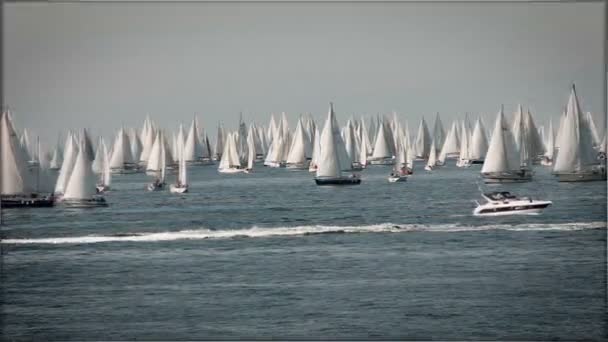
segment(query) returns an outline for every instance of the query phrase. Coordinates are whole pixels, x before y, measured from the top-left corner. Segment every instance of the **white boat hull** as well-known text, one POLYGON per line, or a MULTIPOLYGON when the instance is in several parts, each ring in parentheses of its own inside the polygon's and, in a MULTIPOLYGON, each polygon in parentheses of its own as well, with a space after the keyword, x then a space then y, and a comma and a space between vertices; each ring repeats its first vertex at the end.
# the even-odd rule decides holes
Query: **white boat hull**
POLYGON ((150 191, 160 191, 164 189, 164 183, 158 185, 153 183, 151 183, 147 185, 147 190, 150 191))
POLYGON ((173 193, 187 193, 188 191, 188 186, 179 186, 172 184, 170 187, 170 192, 173 193))
POLYGON ((100 207, 104 207, 108 205, 103 197, 96 197, 89 199, 66 199, 64 197, 61 201, 61 204, 66 207, 75 208, 85 208, 100 207))
POLYGON ((390 176, 389 175, 388 180, 390 183, 403 182, 407 181, 408 176, 390 176))
POLYGON ((229 174, 240 173, 245 172, 245 169, 241 169, 229 168, 227 169, 218 169, 218 172, 221 173, 229 174))

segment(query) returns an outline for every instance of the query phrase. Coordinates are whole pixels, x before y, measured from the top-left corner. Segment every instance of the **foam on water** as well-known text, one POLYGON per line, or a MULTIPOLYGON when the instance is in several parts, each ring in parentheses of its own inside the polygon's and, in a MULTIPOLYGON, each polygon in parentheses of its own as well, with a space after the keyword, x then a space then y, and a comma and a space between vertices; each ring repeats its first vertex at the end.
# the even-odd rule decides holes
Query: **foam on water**
POLYGON ((438 232, 452 232, 498 230, 521 231, 568 231, 607 228, 606 222, 574 222, 572 223, 543 223, 512 225, 490 225, 470 226, 455 224, 432 225, 400 224, 387 223, 362 226, 328 226, 318 225, 310 226, 276 227, 272 228, 255 226, 247 229, 226 229, 214 230, 202 228, 200 229, 165 232, 143 233, 122 233, 110 235, 96 235, 65 237, 55 237, 28 239, 6 239, 1 241, 2 244, 84 244, 108 242, 148 242, 182 240, 246 238, 256 238, 290 236, 302 236, 322 234, 359 233, 393 233, 419 231, 438 232))

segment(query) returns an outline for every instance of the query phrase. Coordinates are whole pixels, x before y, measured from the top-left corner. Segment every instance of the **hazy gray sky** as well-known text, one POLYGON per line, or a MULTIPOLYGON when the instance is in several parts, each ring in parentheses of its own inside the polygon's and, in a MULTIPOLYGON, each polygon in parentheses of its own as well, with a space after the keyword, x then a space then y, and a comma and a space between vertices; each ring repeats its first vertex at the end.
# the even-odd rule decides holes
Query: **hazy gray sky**
POLYGON ((351 115, 387 113, 395 109, 414 131, 423 114, 431 125, 436 111, 440 112, 445 126, 465 112, 484 115, 489 126, 502 103, 508 113, 519 103, 529 105, 540 123, 559 115, 566 102, 571 82, 575 82, 585 110, 592 111, 603 126, 603 53, 604 3, 596 3, 304 3, 95 3, 79 4, 13 3, 4 5, 4 99, 13 110, 19 127, 28 127, 53 143, 60 129, 90 127, 94 134, 110 135, 121 125, 140 127, 147 112, 162 126, 173 129, 180 120, 188 124, 195 112, 214 136, 218 119, 234 128, 241 110, 245 119, 267 124, 270 113, 287 112, 292 129, 299 113, 311 112, 317 119, 326 114, 329 101, 333 101, 342 124, 351 115))

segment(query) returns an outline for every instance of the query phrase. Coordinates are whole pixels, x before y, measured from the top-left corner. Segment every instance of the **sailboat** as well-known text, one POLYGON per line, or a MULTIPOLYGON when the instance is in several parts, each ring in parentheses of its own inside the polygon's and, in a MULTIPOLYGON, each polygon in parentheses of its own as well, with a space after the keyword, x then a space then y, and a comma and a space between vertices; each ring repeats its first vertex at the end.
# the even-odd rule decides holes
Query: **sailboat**
POLYGON ((408 175, 412 173, 409 171, 407 166, 408 160, 407 154, 408 152, 403 139, 399 139, 397 153, 395 157, 395 162, 391 173, 388 178, 388 181, 392 183, 401 182, 407 181, 408 175))
POLYGON ((353 185, 360 184, 361 180, 357 175, 345 176, 342 175, 342 170, 352 168, 352 165, 348 165, 351 159, 346 155, 346 149, 342 140, 333 108, 333 104, 331 102, 327 119, 321 134, 320 142, 319 161, 317 167, 315 181, 317 185, 353 185))
POLYGON ((469 156, 471 137, 470 130, 469 132, 469 127, 468 114, 465 114, 465 118, 463 122, 462 121, 462 126, 460 131, 461 135, 460 142, 460 152, 458 160, 456 164, 459 167, 469 167, 471 164, 469 156))
POLYGON ((372 154, 368 159, 371 165, 389 165, 393 164, 393 151, 392 147, 394 147, 392 136, 390 133, 390 126, 389 128, 384 119, 378 123, 377 133, 372 154))
POLYGON ((430 150, 429 155, 426 166, 425 165, 425 170, 430 171, 431 171, 435 168, 437 160, 436 156, 437 156, 435 140, 433 139, 430 150))
POLYGON ((78 153, 64 193, 61 199, 61 203, 66 206, 73 207, 85 207, 108 206, 104 197, 96 194, 95 175, 92 168, 92 163, 85 139, 84 134, 78 147, 78 153))
POLYGON ((111 172, 109 160, 109 153, 107 150, 107 146, 102 138, 100 141, 100 146, 98 146, 98 154, 101 159, 100 168, 100 177, 99 182, 96 187, 98 193, 104 193, 110 189, 111 179, 111 172))
POLYGON ((313 145, 312 156, 311 160, 309 164, 309 172, 316 172, 318 164, 319 157, 320 151, 320 134, 318 130, 318 128, 315 128, 314 140, 313 145))
POLYGON ((458 157, 460 150, 460 142, 457 121, 454 121, 445 139, 440 153, 437 161, 437 165, 444 165, 447 158, 458 157))
MULTIPOLYGON (((497 116, 489 147, 481 172, 482 177, 486 183, 506 183, 531 181, 533 173, 525 163, 527 159, 525 148, 519 151, 517 149, 514 137, 504 118, 502 105, 501 109, 497 116)), ((522 142, 522 146, 526 147, 526 142, 522 142)))
POLYGON ((256 147, 256 143, 255 130, 252 130, 250 125, 250 131, 247 137, 247 148, 248 152, 247 161, 247 165, 244 171, 245 173, 249 173, 253 171, 255 161, 256 161, 259 155, 257 151, 261 146, 256 147))
POLYGON ((218 168, 218 172, 223 173, 236 173, 243 172, 244 170, 241 165, 240 157, 239 157, 237 149, 236 138, 235 136, 238 132, 231 132, 227 134, 224 144, 224 148, 220 162, 218 168))
POLYGON ((138 172, 138 166, 135 162, 132 155, 131 145, 129 139, 129 137, 126 133, 124 128, 121 128, 118 133, 115 140, 112 151, 112 156, 110 162, 111 171, 114 173, 125 174, 138 172))
POLYGON ((469 146, 468 147, 468 157, 471 164, 483 164, 485 159, 488 148, 488 142, 486 136, 485 128, 479 116, 475 124, 469 146))
POLYGON ((184 153, 184 144, 182 141, 178 148, 179 157, 178 172, 177 180, 176 184, 171 184, 170 189, 170 193, 184 193, 188 192, 187 173, 187 166, 184 153))
POLYGON ((545 133, 546 138, 544 142, 545 148, 545 152, 540 161, 541 165, 548 166, 552 165, 553 163, 555 147, 555 138, 552 119, 549 124, 549 128, 545 133))
POLYGON ((296 126, 295 134, 293 137, 292 142, 286 161, 286 168, 293 170, 307 170, 309 161, 308 155, 310 157, 312 148, 310 142, 306 133, 303 126, 302 119, 301 117, 296 126))
POLYGON ((2 113, 0 117, 0 204, 1 208, 29 207, 49 207, 54 205, 54 197, 51 195, 42 195, 36 192, 34 188, 32 176, 28 168, 28 159, 21 148, 8 111, 2 113))
POLYGON ((147 189, 150 191, 158 191, 163 190, 165 185, 166 165, 166 157, 164 140, 162 132, 159 132, 157 140, 155 140, 159 142, 157 152, 153 149, 150 155, 148 168, 153 167, 154 172, 153 172, 156 176, 155 180, 147 185, 147 189), (151 159, 154 163, 150 163, 151 159), (154 164, 154 166, 150 166, 150 164, 154 164), (154 159, 158 160, 157 163, 154 159))
POLYGON ((574 85, 573 83, 566 110, 566 114, 558 143, 559 147, 554 163, 553 174, 557 177, 559 182, 570 182, 591 181, 606 180, 606 166, 604 161, 598 160, 597 152, 594 148, 594 140, 588 119, 585 116, 581 111, 574 85))

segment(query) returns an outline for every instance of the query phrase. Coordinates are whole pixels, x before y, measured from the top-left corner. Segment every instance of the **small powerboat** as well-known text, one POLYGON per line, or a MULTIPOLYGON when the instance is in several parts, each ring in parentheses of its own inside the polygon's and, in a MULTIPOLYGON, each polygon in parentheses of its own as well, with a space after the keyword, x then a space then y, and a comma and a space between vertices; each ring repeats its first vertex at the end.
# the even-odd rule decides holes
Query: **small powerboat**
POLYGON ((314 178, 316 184, 320 186, 327 185, 357 185, 361 183, 361 178, 357 174, 353 174, 348 176, 328 177, 318 177, 318 176, 314 178))
POLYGON ((483 204, 476 202, 478 206, 474 209, 473 214, 476 216, 494 216, 520 214, 537 214, 553 203, 551 201, 535 200, 529 197, 519 197, 509 192, 490 192, 488 193, 483 193, 482 196, 487 202, 483 204))
POLYGON ((401 167, 398 172, 394 171, 389 175, 388 180, 390 183, 403 182, 407 181, 408 177, 413 173, 411 169, 407 167, 401 167))
POLYGON ((107 185, 101 184, 101 183, 96 185, 96 192, 99 194, 105 193, 106 191, 110 190, 110 187, 107 185))

